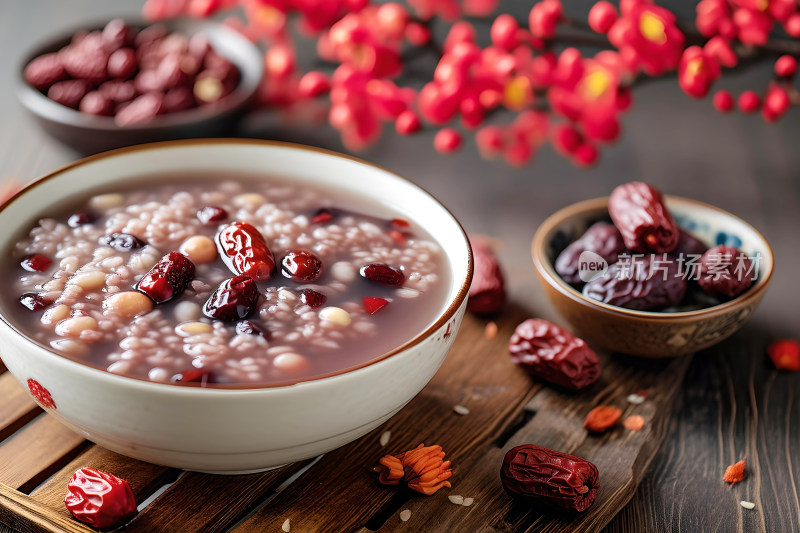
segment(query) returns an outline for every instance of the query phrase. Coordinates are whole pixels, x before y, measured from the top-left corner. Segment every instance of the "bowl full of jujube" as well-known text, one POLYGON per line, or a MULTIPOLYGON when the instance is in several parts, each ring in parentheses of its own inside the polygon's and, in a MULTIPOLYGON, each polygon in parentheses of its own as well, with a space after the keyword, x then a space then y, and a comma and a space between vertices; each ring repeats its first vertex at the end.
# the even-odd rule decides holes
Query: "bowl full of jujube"
POLYGON ((736 332, 752 314, 763 296, 773 272, 773 256, 769 243, 754 227, 734 215, 716 207, 691 199, 664 195, 653 186, 640 182, 631 182, 616 187, 609 197, 589 200, 565 207, 548 218, 539 228, 533 240, 532 254, 539 281, 556 309, 580 336, 593 345, 617 352, 647 357, 666 357, 690 354, 716 344, 736 332))
POLYGON ((240 113, 254 97, 263 75, 263 62, 256 46, 234 30, 216 22, 176 19, 150 24, 114 19, 100 24, 90 24, 51 38, 28 53, 20 65, 17 92, 20 102, 48 133, 81 152, 88 153, 144 142, 181 138, 222 135, 233 127, 240 113))

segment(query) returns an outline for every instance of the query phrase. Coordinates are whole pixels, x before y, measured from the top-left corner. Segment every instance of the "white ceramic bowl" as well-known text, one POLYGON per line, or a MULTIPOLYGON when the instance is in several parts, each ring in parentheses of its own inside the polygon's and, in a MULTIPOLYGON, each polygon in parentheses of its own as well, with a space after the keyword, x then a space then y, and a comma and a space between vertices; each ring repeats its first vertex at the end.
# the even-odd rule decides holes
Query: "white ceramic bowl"
POLYGON ((255 389, 203 389, 160 384, 115 375, 69 360, 30 340, 10 325, 4 310, 0 316, 0 356, 17 380, 27 388, 33 379, 49 393, 55 407, 44 407, 51 415, 90 440, 121 454, 161 465, 215 473, 240 473, 257 471, 319 455, 350 442, 380 425, 410 401, 436 373, 452 344, 464 313, 473 270, 469 243, 459 223, 437 200, 409 181, 363 161, 324 150, 274 142, 241 140, 199 140, 170 142, 127 148, 84 159, 42 178, 19 193, 0 210, 0 249, 6 249, 12 240, 30 227, 32 216, 70 196, 86 194, 90 190, 113 190, 118 183, 147 179, 160 172, 203 170, 238 171, 282 175, 303 183, 334 187, 388 206, 427 229, 443 249, 451 270, 448 292, 436 317, 424 331, 398 348, 362 366, 317 379, 289 385, 255 389))

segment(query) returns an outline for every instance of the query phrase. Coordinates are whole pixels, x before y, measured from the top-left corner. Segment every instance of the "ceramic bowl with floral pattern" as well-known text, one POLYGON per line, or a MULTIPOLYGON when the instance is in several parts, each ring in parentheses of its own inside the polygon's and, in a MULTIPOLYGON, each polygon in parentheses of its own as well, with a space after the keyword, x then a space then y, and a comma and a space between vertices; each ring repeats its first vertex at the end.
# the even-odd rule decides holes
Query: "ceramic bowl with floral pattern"
POLYGON ((603 220, 608 221, 608 197, 584 201, 563 208, 544 221, 534 236, 532 247, 532 256, 538 278, 548 297, 558 312, 569 324, 573 332, 595 347, 641 357, 671 357, 691 354, 716 344, 739 330, 756 309, 770 281, 774 266, 772 249, 763 235, 745 221, 719 208, 694 200, 666 195, 666 204, 679 226, 693 234, 708 247, 724 245, 738 248, 754 261, 754 283, 748 290, 732 300, 721 302, 709 302, 710 306, 700 306, 655 312, 627 309, 590 299, 563 280, 555 271, 554 262, 559 253, 571 242, 578 238, 592 223, 603 220))

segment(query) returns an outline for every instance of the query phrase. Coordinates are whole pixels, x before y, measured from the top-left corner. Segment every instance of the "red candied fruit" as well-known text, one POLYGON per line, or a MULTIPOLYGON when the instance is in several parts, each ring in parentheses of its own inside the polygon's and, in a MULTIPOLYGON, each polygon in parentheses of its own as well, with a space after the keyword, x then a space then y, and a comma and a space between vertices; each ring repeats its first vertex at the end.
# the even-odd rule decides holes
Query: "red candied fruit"
POLYGON ((76 471, 68 485, 68 491, 64 501, 66 507, 77 520, 98 529, 110 529, 123 524, 136 514, 137 510, 135 498, 127 481, 102 471, 87 467, 83 467, 76 471))
POLYGON ((383 298, 377 297, 364 297, 362 300, 365 310, 371 315, 375 313, 389 304, 389 301, 383 298))
POLYGON ((314 290, 310 289, 303 289, 300 293, 300 299, 303 304, 307 305, 312 308, 316 308, 320 307, 326 303, 327 299, 326 295, 314 290))
POLYGON ((362 266, 359 272, 362 277, 370 281, 384 285, 393 286, 397 287, 402 286, 405 280, 405 276, 401 270, 382 263, 375 263, 362 266))
POLYGON ((222 221, 228 218, 229 214, 224 208, 217 206, 204 206, 195 214, 200 222, 205 225, 211 225, 222 221))
POLYGON ((38 254, 32 254, 24 257, 20 263, 20 266, 24 269, 30 272, 42 272, 47 270, 52 264, 52 260, 44 255, 38 254))
POLYGON ((41 295, 36 293, 25 293, 20 296, 19 301, 25 307, 32 311, 38 311, 43 309, 47 307, 51 302, 46 299, 41 295))
POLYGON ((305 250, 292 250, 285 255, 281 262, 281 272, 283 276, 294 281, 309 283, 315 281, 321 276, 323 267, 322 261, 314 254, 305 250))

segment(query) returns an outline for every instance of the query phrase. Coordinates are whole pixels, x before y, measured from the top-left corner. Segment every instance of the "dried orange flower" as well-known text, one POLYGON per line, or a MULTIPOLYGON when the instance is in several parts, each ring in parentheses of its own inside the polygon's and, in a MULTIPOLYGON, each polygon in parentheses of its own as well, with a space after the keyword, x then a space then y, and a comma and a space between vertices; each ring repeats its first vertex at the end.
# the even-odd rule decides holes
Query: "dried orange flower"
POLYGON ((723 480, 728 483, 733 484, 737 483, 741 481, 745 478, 745 461, 743 460, 732 465, 728 466, 723 476, 723 480))
POLYGON ((628 430, 638 431, 644 428, 645 424, 645 419, 640 415, 633 415, 628 417, 624 420, 623 424, 628 430))
POLYGON ((450 483, 446 480, 451 477, 450 461, 443 461, 445 453, 439 445, 426 447, 421 443, 417 448, 397 455, 387 455, 380 459, 380 466, 375 469, 380 473, 379 482, 388 485, 398 485, 402 479, 409 488, 426 495, 431 495, 443 487, 451 487, 450 483))

